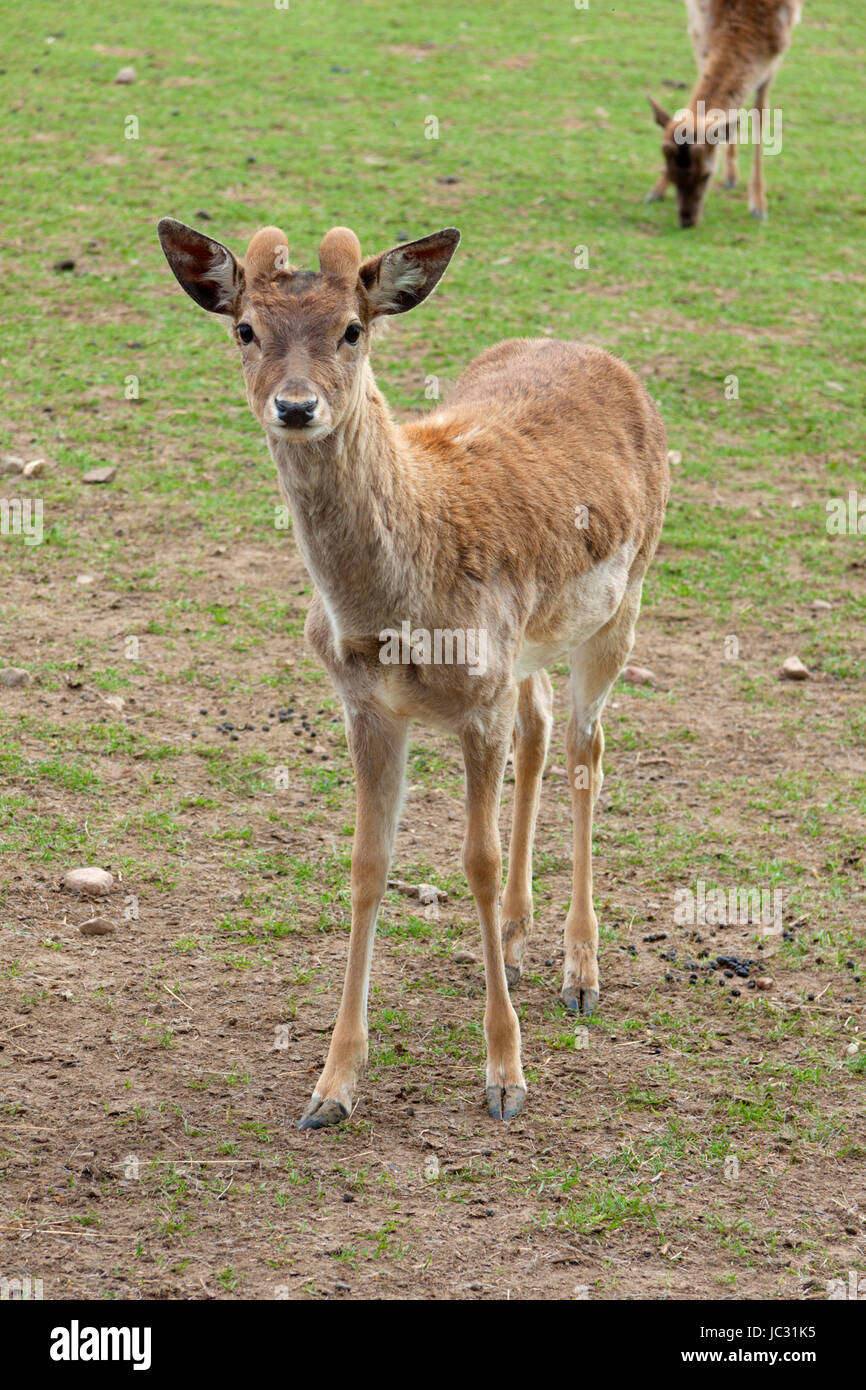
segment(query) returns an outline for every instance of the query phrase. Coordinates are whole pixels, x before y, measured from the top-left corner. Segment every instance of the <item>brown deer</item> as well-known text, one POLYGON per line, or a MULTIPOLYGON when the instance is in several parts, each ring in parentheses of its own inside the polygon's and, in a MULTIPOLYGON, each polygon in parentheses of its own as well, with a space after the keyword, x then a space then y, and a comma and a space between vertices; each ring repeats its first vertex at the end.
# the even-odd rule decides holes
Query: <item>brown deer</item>
POLYGON ((669 484, 664 426, 652 399, 627 367, 595 346, 555 340, 508 340, 487 350, 469 366, 448 402, 403 427, 393 422, 367 360, 371 331, 380 316, 405 313, 426 299, 441 278, 460 239, 451 228, 363 260, 356 234, 339 226, 326 233, 319 247, 319 273, 291 267, 285 234, 270 226, 255 234, 241 262, 224 245, 168 218, 158 224, 162 248, 179 283, 201 307, 229 318, 243 365, 250 408, 265 431, 304 560, 316 587, 304 629, 341 697, 358 796, 351 873, 352 921, 342 998, 323 1072, 299 1124, 306 1129, 338 1123, 350 1113, 367 1056, 367 1001, 376 917, 386 884, 400 811, 409 724, 416 717, 459 736, 466 772, 466 826, 462 860, 480 917, 486 978, 487 1103, 494 1119, 517 1116, 525 1099, 519 1024, 507 990, 519 979, 532 918, 531 851, 542 775, 552 722, 552 688, 544 666, 568 658, 572 673, 567 758, 574 823, 574 885, 565 925, 564 1003, 588 1016, 599 998, 596 916, 592 904, 591 813, 602 783, 602 708, 631 648, 644 577, 660 535, 669 484), (512 735, 514 739, 515 792, 509 863, 500 919, 501 855, 498 822, 501 787, 512 735), (475 633, 484 661, 431 661, 424 637, 442 628, 453 639, 475 633), (412 625, 411 649, 394 661, 392 635, 412 625))
POLYGON ((762 219, 768 215, 763 173, 763 143, 769 124, 768 92, 773 78, 790 43, 793 29, 801 18, 802 0, 686 0, 689 30, 700 74, 686 106, 672 116, 650 97, 654 119, 663 131, 662 150, 666 166, 646 200, 660 200, 671 183, 675 187, 680 226, 693 227, 699 222, 722 142, 726 141, 725 186, 734 187, 737 181, 737 138, 749 124, 755 157, 749 188, 749 210, 754 217, 762 219), (755 108, 750 117, 743 104, 754 91, 755 108))

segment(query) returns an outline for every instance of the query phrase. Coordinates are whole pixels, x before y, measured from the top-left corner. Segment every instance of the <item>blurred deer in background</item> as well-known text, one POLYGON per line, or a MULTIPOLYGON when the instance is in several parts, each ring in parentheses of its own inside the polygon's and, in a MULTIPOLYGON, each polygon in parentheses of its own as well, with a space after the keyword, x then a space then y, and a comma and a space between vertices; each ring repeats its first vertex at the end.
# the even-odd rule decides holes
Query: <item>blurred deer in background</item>
MULTIPOLYGON (((773 78, 790 43, 793 29, 801 18, 802 0, 686 0, 689 30, 700 74, 686 107, 671 116, 650 97, 654 118, 663 131, 662 151, 666 166, 646 200, 660 200, 671 183, 675 187, 680 225, 687 228, 697 225, 717 161, 719 145, 726 140, 725 185, 733 188, 737 181, 737 133, 750 123, 755 162, 749 187, 749 207, 752 215, 763 220, 767 212, 763 173, 763 142, 769 123, 768 93, 773 78), (743 104, 754 93, 755 109, 750 120, 743 104)), ((781 130, 775 143, 780 148, 781 130)))
POLYGON ((597 925, 592 899, 591 814, 602 783, 602 709, 632 645, 643 580, 660 537, 669 484, 665 430, 654 403, 628 367, 596 347, 549 339, 502 341, 471 363, 448 402, 405 427, 394 424, 368 364, 371 331, 379 317, 404 313, 424 301, 444 274, 460 238, 452 228, 363 260, 355 233, 337 226, 320 243, 318 273, 291 267, 285 234, 271 226, 256 233, 242 262, 221 244, 169 218, 158 224, 162 248, 179 283, 201 307, 228 318, 241 357, 250 407, 265 431, 304 560, 315 586, 305 630, 341 697, 358 792, 351 871, 352 923, 343 993, 325 1065, 299 1125, 311 1129, 340 1122, 351 1112, 367 1055, 367 1004, 375 925, 398 829, 410 720, 421 719, 460 739, 466 775, 465 870, 480 916, 486 981, 487 1104, 494 1119, 515 1117, 526 1099, 519 1025, 508 991, 519 979, 532 918, 531 853, 542 776, 552 723, 552 690, 545 666, 567 658, 572 669, 567 757, 574 826, 574 884, 565 926, 563 1000, 570 1009, 588 1016, 598 1000, 597 925), (476 637, 484 662, 432 661, 416 646, 395 661, 389 635, 400 631, 410 623, 413 644, 433 632, 476 637), (500 915, 501 855, 498 821, 503 773, 514 737, 515 795, 508 870, 500 915))

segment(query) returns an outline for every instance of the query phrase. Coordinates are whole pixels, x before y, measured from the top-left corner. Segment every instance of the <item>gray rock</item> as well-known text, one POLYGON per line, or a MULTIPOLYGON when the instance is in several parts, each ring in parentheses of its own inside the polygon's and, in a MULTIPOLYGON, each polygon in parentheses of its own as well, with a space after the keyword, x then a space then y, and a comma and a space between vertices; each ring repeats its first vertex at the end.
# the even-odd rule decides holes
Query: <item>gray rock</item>
POLYGON ((115 924, 107 918, 101 917, 95 917, 88 920, 80 926, 79 930, 83 935, 94 936, 102 936, 114 933, 116 929, 115 924))
POLYGON ((0 670, 0 684, 7 687, 13 688, 26 687, 30 685, 32 680, 30 672, 21 668, 9 667, 0 670))
POLYGON ((89 866, 70 870, 63 877, 62 886, 69 890, 85 896, 103 896, 109 893, 114 883, 113 875, 109 872, 97 867, 89 866))

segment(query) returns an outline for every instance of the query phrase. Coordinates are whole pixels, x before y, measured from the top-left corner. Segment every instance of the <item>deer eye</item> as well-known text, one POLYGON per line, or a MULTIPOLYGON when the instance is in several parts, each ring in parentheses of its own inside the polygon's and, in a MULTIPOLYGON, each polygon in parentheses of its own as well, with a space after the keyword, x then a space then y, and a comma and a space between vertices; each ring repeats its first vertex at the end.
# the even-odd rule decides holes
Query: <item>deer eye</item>
POLYGON ((362 328, 359 323, 352 323, 346 328, 343 340, 352 345, 356 344, 361 336, 362 328))
POLYGON ((237 326, 237 332, 241 342, 247 344, 252 341, 254 334, 252 327, 246 323, 242 323, 237 326))

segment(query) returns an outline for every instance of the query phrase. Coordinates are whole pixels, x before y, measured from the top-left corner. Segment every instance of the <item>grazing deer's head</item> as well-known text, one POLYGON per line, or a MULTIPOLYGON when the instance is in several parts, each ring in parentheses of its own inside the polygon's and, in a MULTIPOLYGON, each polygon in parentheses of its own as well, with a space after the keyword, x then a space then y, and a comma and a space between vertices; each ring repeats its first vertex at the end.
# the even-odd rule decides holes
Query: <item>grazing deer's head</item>
POLYGON ((322 437, 339 427, 363 393, 370 327, 379 316, 404 313, 423 301, 439 282, 459 242, 460 233, 452 227, 362 261, 359 239, 349 228, 335 227, 324 236, 319 248, 320 271, 303 271, 290 266, 286 235, 275 227, 265 227, 254 235, 241 262, 224 245, 168 217, 157 226, 163 251, 179 284, 203 309, 229 317, 241 354, 250 409, 269 434, 302 443, 322 437))
POLYGON ((681 227, 693 227, 699 222, 718 156, 719 144, 727 138, 727 118, 719 113, 697 114, 687 108, 671 116, 650 97, 650 102, 656 123, 663 131, 662 148, 667 174, 676 191, 679 220, 681 227))

